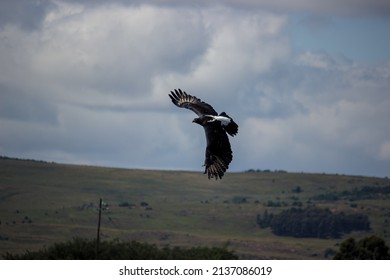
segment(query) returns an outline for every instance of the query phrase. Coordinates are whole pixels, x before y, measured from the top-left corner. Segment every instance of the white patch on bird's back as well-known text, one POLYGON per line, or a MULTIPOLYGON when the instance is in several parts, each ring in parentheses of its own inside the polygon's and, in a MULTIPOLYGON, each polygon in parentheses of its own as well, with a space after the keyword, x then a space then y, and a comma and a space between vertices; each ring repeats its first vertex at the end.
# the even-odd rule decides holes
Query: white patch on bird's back
POLYGON ((223 126, 227 126, 230 122, 231 121, 230 118, 224 117, 225 116, 221 116, 205 115, 212 118, 213 119, 208 122, 219 121, 220 121, 223 126))

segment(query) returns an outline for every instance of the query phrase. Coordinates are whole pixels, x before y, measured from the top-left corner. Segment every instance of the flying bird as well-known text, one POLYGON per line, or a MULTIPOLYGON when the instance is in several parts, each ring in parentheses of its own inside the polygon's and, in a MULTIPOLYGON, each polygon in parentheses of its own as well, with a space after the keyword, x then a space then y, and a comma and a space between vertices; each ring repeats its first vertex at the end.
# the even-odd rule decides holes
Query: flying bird
POLYGON ((193 122, 203 126, 206 138, 206 146, 204 166, 205 167, 204 174, 208 174, 208 179, 212 178, 221 179, 228 168, 233 158, 233 155, 227 134, 233 137, 238 131, 238 125, 233 120, 233 119, 224 112, 218 114, 211 105, 204 102, 198 98, 190 95, 180 89, 174 89, 169 96, 174 104, 179 107, 189 109, 196 113, 198 117, 193 119, 193 122))

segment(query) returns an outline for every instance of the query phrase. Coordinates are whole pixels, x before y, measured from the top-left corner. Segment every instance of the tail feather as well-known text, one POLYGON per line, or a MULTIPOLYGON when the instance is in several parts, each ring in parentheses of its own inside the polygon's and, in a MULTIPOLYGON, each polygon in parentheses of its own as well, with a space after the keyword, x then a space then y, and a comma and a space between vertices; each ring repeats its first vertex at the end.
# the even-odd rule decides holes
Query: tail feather
POLYGON ((238 126, 230 116, 229 116, 224 112, 223 112, 219 115, 225 117, 226 117, 230 119, 230 123, 226 126, 223 127, 228 134, 233 137, 234 136, 238 133, 238 126))
POLYGON ((223 159, 217 156, 211 155, 208 156, 210 157, 206 157, 205 164, 204 163, 205 168, 204 173, 208 175, 208 179, 213 178, 217 179, 221 179, 228 168, 229 164, 229 162, 227 159, 223 160, 223 159))

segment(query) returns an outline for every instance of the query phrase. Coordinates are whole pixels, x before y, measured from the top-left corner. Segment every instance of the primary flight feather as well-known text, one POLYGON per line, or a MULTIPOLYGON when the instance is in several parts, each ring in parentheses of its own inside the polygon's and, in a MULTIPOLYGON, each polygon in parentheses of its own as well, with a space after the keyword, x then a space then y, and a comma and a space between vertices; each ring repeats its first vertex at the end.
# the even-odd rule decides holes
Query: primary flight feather
POLYGON ((206 145, 205 160, 204 164, 205 168, 204 174, 207 174, 209 178, 221 179, 231 163, 233 156, 231 148, 227 134, 233 136, 237 134, 238 130, 238 125, 233 120, 233 119, 224 112, 218 115, 212 106, 202 101, 198 98, 190 95, 180 89, 176 89, 169 94, 172 101, 176 106, 189 109, 196 113, 199 116, 192 121, 204 127, 206 138, 206 145))

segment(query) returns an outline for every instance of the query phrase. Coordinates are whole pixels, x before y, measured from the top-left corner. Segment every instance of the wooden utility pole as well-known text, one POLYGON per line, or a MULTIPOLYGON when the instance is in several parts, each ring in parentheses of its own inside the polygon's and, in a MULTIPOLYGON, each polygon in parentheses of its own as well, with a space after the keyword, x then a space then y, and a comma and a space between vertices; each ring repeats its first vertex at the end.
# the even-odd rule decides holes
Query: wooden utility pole
POLYGON ((99 251, 100 235, 100 231, 101 219, 102 203, 102 198, 100 198, 99 204, 99 208, 98 225, 97 232, 96 255, 96 259, 99 259, 99 251))

